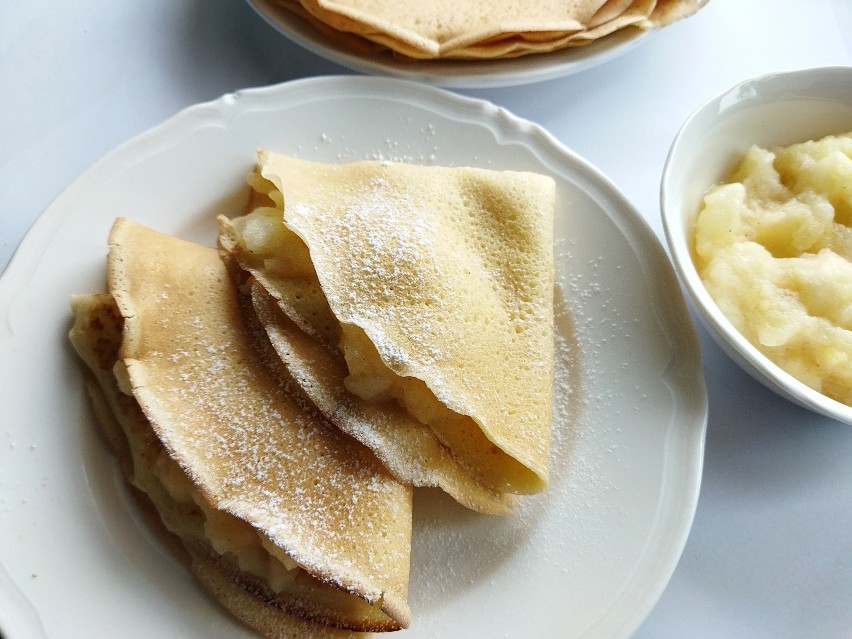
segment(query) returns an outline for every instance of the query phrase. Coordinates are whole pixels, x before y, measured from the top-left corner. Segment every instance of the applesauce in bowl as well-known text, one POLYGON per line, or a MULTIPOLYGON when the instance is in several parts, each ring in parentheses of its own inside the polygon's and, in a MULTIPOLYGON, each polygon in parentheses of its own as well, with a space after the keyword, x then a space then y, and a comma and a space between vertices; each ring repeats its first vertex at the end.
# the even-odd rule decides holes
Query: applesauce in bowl
POLYGON ((673 142, 661 180, 661 210, 668 247, 679 278, 702 322, 723 349, 741 366, 769 388, 803 406, 852 425, 852 278, 850 274, 852 205, 852 125, 852 67, 828 67, 768 75, 743 82, 704 104, 686 121, 673 142))

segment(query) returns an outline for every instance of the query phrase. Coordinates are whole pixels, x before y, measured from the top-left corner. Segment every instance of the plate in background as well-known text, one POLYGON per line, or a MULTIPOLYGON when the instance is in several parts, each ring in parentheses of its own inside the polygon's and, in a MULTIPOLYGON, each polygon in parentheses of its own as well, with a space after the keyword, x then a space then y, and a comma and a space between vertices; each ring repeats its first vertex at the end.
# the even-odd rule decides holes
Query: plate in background
POLYGON ((448 88, 491 88, 520 85, 549 80, 573 74, 597 66, 626 53, 650 36, 651 32, 633 28, 624 28, 586 45, 565 48, 552 52, 509 59, 475 61, 457 60, 422 60, 414 62, 396 59, 390 53, 374 54, 356 52, 325 37, 306 20, 280 8, 274 0, 248 0, 249 4, 277 31, 309 51, 352 70, 371 75, 396 77, 448 88))

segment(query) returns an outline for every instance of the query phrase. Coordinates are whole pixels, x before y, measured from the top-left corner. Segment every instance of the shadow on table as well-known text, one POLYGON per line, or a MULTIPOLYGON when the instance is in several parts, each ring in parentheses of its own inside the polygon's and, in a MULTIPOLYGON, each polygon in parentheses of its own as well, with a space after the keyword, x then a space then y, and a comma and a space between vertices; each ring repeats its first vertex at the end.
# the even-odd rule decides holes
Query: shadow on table
MULTIPOLYGON (((286 38, 265 21, 245 0, 197 0, 188 4, 183 23, 176 32, 181 39, 180 46, 184 63, 181 67, 190 73, 182 81, 211 86, 215 91, 226 85, 231 90, 273 84, 310 76, 351 73, 345 69, 310 52, 286 38)), ((200 98, 208 99, 215 94, 200 98)))

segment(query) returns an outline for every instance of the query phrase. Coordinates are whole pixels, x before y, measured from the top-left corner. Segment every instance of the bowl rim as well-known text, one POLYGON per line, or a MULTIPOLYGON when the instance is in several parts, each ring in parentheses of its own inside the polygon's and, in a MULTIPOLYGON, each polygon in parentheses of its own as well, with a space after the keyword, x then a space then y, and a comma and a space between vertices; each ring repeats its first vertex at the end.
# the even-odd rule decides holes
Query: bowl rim
MULTIPOLYGON (((723 91, 706 100, 693 110, 676 132, 665 160, 660 182, 660 210, 662 226, 674 268, 692 306, 715 341, 736 363, 758 381, 787 399, 803 407, 852 426, 852 407, 820 393, 781 368, 748 341, 725 315, 710 295, 699 276, 693 260, 689 228, 696 214, 685 212, 684 202, 676 200, 673 181, 681 157, 686 155, 684 140, 699 120, 704 120, 712 110, 716 118, 724 118, 727 113, 747 100, 757 100, 769 104, 780 97, 809 99, 827 101, 829 97, 806 92, 805 89, 836 87, 836 97, 844 96, 852 112, 852 66, 836 65, 767 73, 736 82, 723 91), (742 92, 747 87, 760 88, 771 88, 769 98, 756 96, 757 92, 742 92), (838 84, 839 77, 845 81, 838 84)), ((705 191, 713 185, 707 184, 705 191)))

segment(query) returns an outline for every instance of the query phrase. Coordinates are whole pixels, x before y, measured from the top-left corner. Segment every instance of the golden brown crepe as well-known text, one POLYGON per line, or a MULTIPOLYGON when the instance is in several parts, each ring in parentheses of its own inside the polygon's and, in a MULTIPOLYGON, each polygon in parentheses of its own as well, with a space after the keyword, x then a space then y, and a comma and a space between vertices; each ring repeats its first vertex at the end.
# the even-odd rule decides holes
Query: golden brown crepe
MULTIPOLYGON (((487 514, 509 514, 518 506, 517 499, 511 494, 495 491, 479 482, 459 464, 426 425, 413 418, 396 401, 369 402, 347 390, 344 383, 349 370, 339 347, 339 325, 330 310, 315 277, 306 280, 269 278, 240 241, 240 232, 229 220, 220 216, 220 243, 225 261, 237 263, 251 278, 236 276, 241 288, 249 290, 255 312, 293 383, 333 424, 370 448, 399 480, 420 487, 439 487, 468 508, 487 514)), ((297 249, 302 242, 289 233, 297 249)), ((278 248, 294 249, 287 241, 278 248)), ((282 226, 278 215, 277 226, 282 226)))
POLYGON ((351 48, 354 41, 361 40, 365 45, 355 45, 360 50, 369 50, 369 45, 378 46, 410 59, 484 59, 509 58, 534 53, 542 53, 584 44, 625 28, 654 29, 694 14, 709 0, 536 0, 510 3, 487 0, 439 0, 428 2, 389 2, 385 0, 276 0, 281 9, 304 17, 327 36, 351 48))
MULTIPOLYGON (((122 319, 110 294, 76 295, 71 301, 76 321, 70 335, 73 345, 87 366, 84 375, 98 425, 111 451, 116 457, 145 516, 178 558, 187 564, 205 588, 237 618, 270 639, 360 639, 370 635, 317 624, 287 613, 258 596, 256 587, 231 564, 211 550, 199 507, 194 502, 174 498, 160 479, 164 465, 174 470, 136 400, 120 391, 113 370, 121 340, 122 319)), ((228 528, 246 531, 244 527, 231 521, 228 528)), ((246 538, 253 544, 250 533, 246 538)))
POLYGON ((365 447, 343 435, 311 409, 290 398, 263 359, 273 357, 261 330, 246 325, 237 291, 215 249, 190 244, 120 219, 111 232, 108 276, 111 295, 81 296, 73 300, 76 322, 69 336, 91 372, 89 385, 98 417, 131 482, 147 495, 167 529, 179 537, 195 576, 239 619, 270 637, 351 637, 353 633, 322 628, 321 624, 357 631, 394 630, 408 625, 407 587, 411 528, 411 489, 395 480, 365 447))
POLYGON ((251 269, 286 314, 299 323, 299 305, 315 308, 319 321, 304 321, 299 326, 325 343, 340 343, 349 373, 344 382, 349 391, 373 403, 395 399, 430 429, 463 468, 477 480, 497 492, 530 493, 542 490, 547 484, 553 367, 553 217, 555 186, 552 178, 532 173, 463 168, 428 167, 386 162, 359 162, 337 166, 315 163, 262 151, 252 184, 257 192, 255 212, 224 224, 222 235, 244 267, 251 269))
POLYGON ((463 470, 444 446, 420 423, 395 402, 370 402, 347 391, 344 381, 348 372, 344 358, 338 350, 328 349, 302 331, 282 313, 274 298, 256 281, 251 288, 255 311, 266 329, 273 347, 301 388, 322 413, 345 432, 368 444, 396 477, 416 486, 440 487, 467 508, 489 514, 511 514, 519 503, 513 495, 488 489, 463 470))

